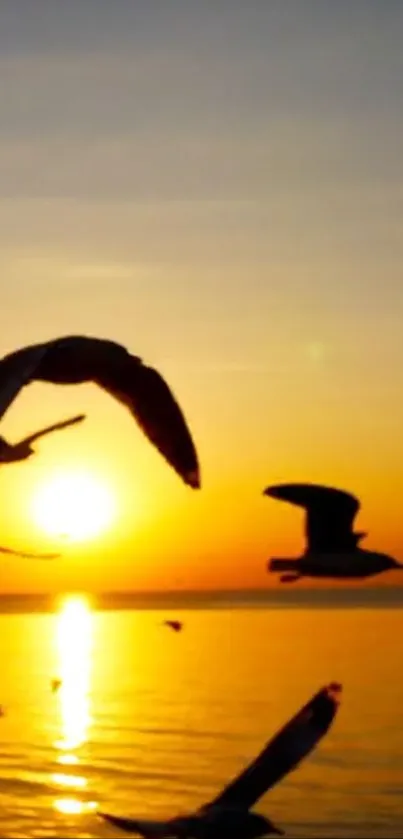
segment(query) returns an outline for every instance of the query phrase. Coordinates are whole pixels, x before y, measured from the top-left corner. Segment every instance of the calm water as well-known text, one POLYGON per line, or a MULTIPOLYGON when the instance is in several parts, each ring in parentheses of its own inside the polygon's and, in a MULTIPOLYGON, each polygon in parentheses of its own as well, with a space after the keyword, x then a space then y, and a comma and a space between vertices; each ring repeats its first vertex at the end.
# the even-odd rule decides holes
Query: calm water
POLYGON ((403 682, 402 673, 403 611, 399 609, 248 608, 196 610, 93 612, 75 600, 66 601, 59 614, 0 615, 0 701, 8 712, 0 721, 0 836, 5 837, 123 837, 100 821, 95 812, 98 806, 120 814, 163 816, 198 806, 210 797, 259 750, 267 738, 323 684, 333 679, 344 683, 344 701, 333 729, 320 747, 305 763, 262 800, 260 808, 293 837, 403 837, 403 682), (165 616, 184 619, 185 631, 176 635, 160 625, 165 616), (52 695, 49 681, 56 676, 63 678, 63 687, 52 695))

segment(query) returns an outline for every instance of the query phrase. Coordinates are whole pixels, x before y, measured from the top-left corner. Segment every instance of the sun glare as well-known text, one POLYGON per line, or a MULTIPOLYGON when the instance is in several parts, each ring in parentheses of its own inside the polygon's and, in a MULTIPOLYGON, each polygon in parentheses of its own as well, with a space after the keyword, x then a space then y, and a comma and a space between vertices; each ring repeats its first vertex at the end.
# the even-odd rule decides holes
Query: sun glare
POLYGON ((54 785, 72 793, 70 797, 56 797, 53 804, 54 808, 64 814, 80 814, 96 808, 96 802, 81 799, 88 785, 88 780, 80 770, 80 756, 75 752, 85 745, 91 723, 90 702, 90 690, 93 643, 93 614, 87 598, 80 596, 70 596, 64 600, 56 620, 56 640, 58 657, 58 674, 62 683, 57 695, 60 710, 61 736, 54 744, 59 752, 57 759, 63 770, 53 773, 51 777, 54 785))
POLYGON ((68 752, 85 742, 90 719, 88 693, 89 693, 91 665, 93 618, 90 606, 85 598, 78 596, 70 596, 64 603, 57 619, 57 641, 59 664, 59 670, 61 681, 60 697, 64 738, 58 745, 64 752, 68 752))
POLYGON ((108 529, 115 515, 115 500, 109 488, 96 477, 86 472, 75 471, 70 473, 65 473, 58 475, 40 487, 33 500, 32 507, 33 518, 38 526, 50 536, 64 537, 76 541, 85 541, 97 536, 108 529))

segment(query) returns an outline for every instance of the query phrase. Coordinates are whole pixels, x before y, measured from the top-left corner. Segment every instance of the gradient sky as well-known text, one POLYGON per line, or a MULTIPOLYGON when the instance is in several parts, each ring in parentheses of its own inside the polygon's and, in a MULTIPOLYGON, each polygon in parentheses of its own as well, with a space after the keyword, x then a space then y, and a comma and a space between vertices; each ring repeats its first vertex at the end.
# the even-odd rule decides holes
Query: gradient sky
POLYGON ((301 512, 260 495, 267 483, 296 480, 321 481, 354 490, 364 501, 359 526, 370 531, 366 544, 403 557, 402 499, 403 495, 403 114, 401 105, 403 5, 399 0, 290 0, 286 3, 178 0, 135 3, 130 0, 35 0, 34 4, 3 0, 0 4, 0 256, 2 283, 1 352, 58 335, 79 332, 117 339, 165 374, 186 411, 201 455, 204 487, 201 493, 190 492, 149 446, 124 409, 92 386, 64 389, 35 384, 23 392, 2 423, 2 433, 11 438, 81 409, 89 413, 86 426, 42 442, 37 460, 2 469, 0 533, 4 545, 51 550, 56 544, 34 527, 28 510, 36 490, 53 473, 77 466, 98 475, 117 491, 120 514, 115 527, 100 542, 68 548, 57 565, 0 559, 1 590, 37 590, 62 587, 131 588, 267 586, 273 583, 264 570, 268 555, 298 555, 301 545, 301 512))

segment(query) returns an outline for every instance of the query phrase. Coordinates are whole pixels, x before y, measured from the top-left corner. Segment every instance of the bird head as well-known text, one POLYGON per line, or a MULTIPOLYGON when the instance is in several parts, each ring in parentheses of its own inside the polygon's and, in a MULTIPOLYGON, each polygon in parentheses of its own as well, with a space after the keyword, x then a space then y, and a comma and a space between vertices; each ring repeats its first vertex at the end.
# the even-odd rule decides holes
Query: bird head
POLYGON ((14 460, 23 460, 27 459, 36 453, 29 443, 22 442, 13 446, 14 454, 14 460))

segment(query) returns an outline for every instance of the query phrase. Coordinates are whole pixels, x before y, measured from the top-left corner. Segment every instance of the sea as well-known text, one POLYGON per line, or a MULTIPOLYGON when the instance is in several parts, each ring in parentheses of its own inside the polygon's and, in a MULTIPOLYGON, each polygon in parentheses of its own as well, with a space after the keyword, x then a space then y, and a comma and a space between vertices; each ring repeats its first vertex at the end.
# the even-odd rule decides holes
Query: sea
POLYGON ((322 686, 334 680, 343 683, 342 703, 334 724, 316 750, 262 798, 257 807, 290 837, 378 839, 403 839, 403 589, 385 588, 324 591, 281 591, 148 596, 110 595, 96 598, 79 592, 50 598, 1 597, 0 605, 0 837, 16 837, 114 837, 126 835, 101 820, 99 810, 119 815, 164 818, 191 811, 208 801, 258 753, 268 739, 322 686), (167 619, 182 620, 184 629, 176 633, 163 623, 167 619))

